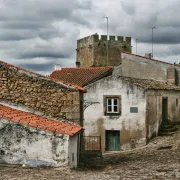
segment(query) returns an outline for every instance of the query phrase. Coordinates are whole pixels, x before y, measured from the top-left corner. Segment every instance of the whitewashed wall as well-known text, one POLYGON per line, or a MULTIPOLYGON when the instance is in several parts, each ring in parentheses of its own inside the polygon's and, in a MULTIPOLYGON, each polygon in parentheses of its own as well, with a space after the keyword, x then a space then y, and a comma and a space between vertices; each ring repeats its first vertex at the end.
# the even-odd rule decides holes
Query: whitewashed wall
POLYGON ((68 151, 69 155, 69 164, 70 168, 77 168, 78 164, 79 152, 79 134, 76 135, 71 137, 69 137, 69 153, 68 151))
POLYGON ((15 164, 23 164, 34 167, 39 166, 51 166, 55 167, 58 166, 67 165, 68 161, 68 144, 69 136, 60 134, 59 135, 55 135, 46 131, 38 130, 31 128, 8 122, 8 121, 1 119, 0 122, 0 163, 15 164))
POLYGON ((102 147, 105 151, 105 130, 120 130, 120 145, 121 149, 128 149, 131 147, 130 143, 131 139, 136 139, 136 147, 138 146, 145 145, 146 141, 145 121, 146 117, 146 97, 144 89, 133 86, 127 82, 122 81, 120 77, 109 76, 95 82, 85 87, 87 89, 87 93, 84 94, 84 100, 95 102, 99 102, 98 104, 94 104, 90 106, 85 110, 84 115, 84 121, 85 135, 102 135, 102 147), (121 116, 104 116, 103 103, 103 95, 121 95, 121 116), (130 107, 138 107, 138 113, 130 113, 130 107))

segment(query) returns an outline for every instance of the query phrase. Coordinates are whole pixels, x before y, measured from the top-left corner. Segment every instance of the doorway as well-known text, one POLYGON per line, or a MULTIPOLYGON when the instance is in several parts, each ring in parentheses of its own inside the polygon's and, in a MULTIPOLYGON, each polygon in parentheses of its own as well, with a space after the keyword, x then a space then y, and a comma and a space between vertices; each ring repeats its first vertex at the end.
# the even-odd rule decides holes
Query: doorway
POLYGON ((108 130, 106 130, 106 151, 119 151, 120 149, 120 131, 108 130))
POLYGON ((168 122, 168 98, 167 97, 163 97, 162 102, 162 123, 164 124, 168 122))

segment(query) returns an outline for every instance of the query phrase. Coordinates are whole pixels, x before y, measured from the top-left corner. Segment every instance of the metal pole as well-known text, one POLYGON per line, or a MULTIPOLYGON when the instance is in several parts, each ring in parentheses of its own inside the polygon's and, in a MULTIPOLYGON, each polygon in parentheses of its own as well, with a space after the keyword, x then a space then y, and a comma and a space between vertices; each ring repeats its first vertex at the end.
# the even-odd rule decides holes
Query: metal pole
POLYGON ((103 17, 107 19, 107 62, 106 63, 108 67, 108 17, 103 17))
POLYGON ((136 39, 136 56, 137 54, 137 43, 138 39, 136 39))
POLYGON ((155 27, 153 27, 152 30, 152 54, 151 58, 153 58, 153 31, 155 27))
POLYGON ((109 51, 108 46, 108 34, 109 36, 108 31, 108 16, 107 18, 107 67, 108 65, 108 52, 109 54, 108 49, 109 51))

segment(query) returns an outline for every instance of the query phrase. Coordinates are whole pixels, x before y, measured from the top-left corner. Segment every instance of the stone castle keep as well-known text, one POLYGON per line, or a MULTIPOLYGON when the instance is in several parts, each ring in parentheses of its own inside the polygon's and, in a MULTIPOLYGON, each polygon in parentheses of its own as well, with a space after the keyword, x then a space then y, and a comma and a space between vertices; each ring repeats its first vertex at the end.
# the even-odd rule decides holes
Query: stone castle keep
POLYGON ((76 48, 77 53, 76 62, 76 67, 82 67, 101 66, 116 66, 120 64, 121 62, 120 54, 120 50, 123 50, 131 53, 131 37, 115 36, 109 36, 108 42, 107 40, 107 36, 102 34, 100 38, 98 34, 95 34, 90 36, 77 40, 77 50, 76 48), (108 53, 108 63, 107 60, 107 51, 108 53), (108 43, 108 47, 107 49, 107 45, 108 43))

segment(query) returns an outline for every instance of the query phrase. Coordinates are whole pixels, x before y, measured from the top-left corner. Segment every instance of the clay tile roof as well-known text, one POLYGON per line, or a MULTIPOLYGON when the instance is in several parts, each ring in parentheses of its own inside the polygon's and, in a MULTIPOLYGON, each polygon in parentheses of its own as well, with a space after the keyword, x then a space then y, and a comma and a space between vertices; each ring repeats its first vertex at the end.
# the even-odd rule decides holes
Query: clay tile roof
POLYGON ((178 91, 180 90, 180 86, 175 86, 177 85, 170 84, 166 82, 158 81, 147 79, 139 79, 127 77, 119 77, 123 80, 137 86, 141 87, 145 89, 163 90, 178 90, 178 91))
POLYGON ((54 71, 50 76, 52 78, 56 79, 61 80, 68 83, 74 83, 78 85, 83 87, 84 86, 94 81, 112 73, 113 68, 110 66, 106 67, 97 67, 79 68, 64 68, 61 70, 54 71))
POLYGON ((51 80, 55 82, 60 83, 63 85, 67 86, 71 86, 71 88, 74 88, 84 92, 86 92, 86 89, 85 89, 81 87, 77 84, 70 83, 72 84, 62 81, 61 81, 57 79, 51 78, 51 77, 40 74, 26 69, 24 68, 19 67, 11 64, 9 64, 1 60, 0 61, 0 69, 2 65, 7 68, 9 69, 10 68, 18 68, 16 69, 21 70, 27 73, 29 73, 43 78, 51 80))
POLYGON ((0 104, 0 118, 1 118, 5 120, 20 124, 21 125, 25 125, 34 128, 36 128, 51 132, 58 134, 66 134, 70 136, 72 136, 82 130, 82 127, 62 122, 55 120, 51 120, 38 115, 33 114, 31 113, 18 110, 14 109, 4 105, 0 104))
POLYGON ((150 58, 149 58, 145 56, 138 55, 134 54, 121 50, 121 52, 127 54, 131 55, 142 58, 147 59, 158 62, 168 64, 174 66, 180 67, 180 64, 174 64, 163 61, 150 58))

